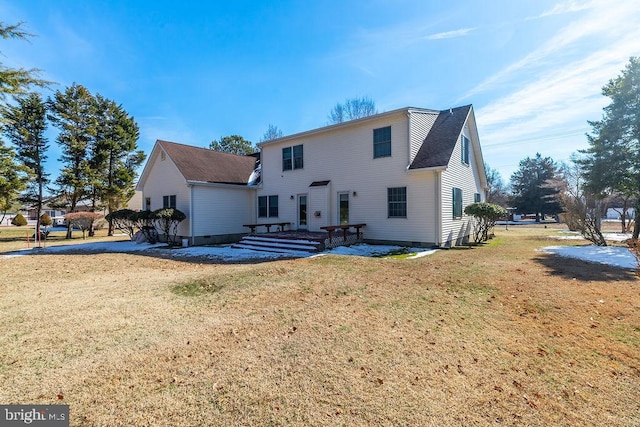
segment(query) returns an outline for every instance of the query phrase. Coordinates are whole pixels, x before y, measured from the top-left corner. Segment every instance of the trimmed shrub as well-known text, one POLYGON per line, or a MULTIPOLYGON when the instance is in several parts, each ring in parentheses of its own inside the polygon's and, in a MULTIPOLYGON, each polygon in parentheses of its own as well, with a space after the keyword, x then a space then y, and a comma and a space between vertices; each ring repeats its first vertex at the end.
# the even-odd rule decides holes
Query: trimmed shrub
POLYGON ((94 212, 77 212, 73 213, 69 213, 65 215, 65 218, 68 223, 82 230, 84 240, 86 237, 86 231, 92 228, 94 222, 103 217, 100 213, 94 212))
POLYGON ((48 213, 45 213, 41 215, 40 220, 40 225, 46 227, 53 225, 53 221, 51 217, 48 213))
POLYGON ((15 226, 23 226, 27 225, 27 221, 22 214, 19 213, 12 219, 11 224, 15 226))
POLYGON ((464 212, 468 215, 473 216, 475 221, 473 235, 474 233, 474 241, 477 243, 487 241, 491 235, 496 222, 498 220, 502 217, 506 216, 507 212, 504 208, 498 205, 484 202, 480 202, 471 204, 465 207, 464 212))
POLYGON ((155 213, 149 210, 145 210, 137 213, 135 221, 135 226, 143 233, 146 238, 148 243, 154 244, 157 243, 157 233, 155 227, 155 222, 156 218, 155 213))
POLYGON ((156 222, 162 233, 166 236, 167 242, 170 246, 176 245, 177 230, 179 223, 186 219, 186 215, 182 211, 172 208, 162 208, 164 209, 159 209, 153 212, 156 222))
POLYGON ((137 219, 138 213, 132 210, 128 209, 123 209, 112 212, 106 215, 105 219, 111 223, 112 223, 114 228, 127 233, 131 239, 133 239, 137 226, 137 219))

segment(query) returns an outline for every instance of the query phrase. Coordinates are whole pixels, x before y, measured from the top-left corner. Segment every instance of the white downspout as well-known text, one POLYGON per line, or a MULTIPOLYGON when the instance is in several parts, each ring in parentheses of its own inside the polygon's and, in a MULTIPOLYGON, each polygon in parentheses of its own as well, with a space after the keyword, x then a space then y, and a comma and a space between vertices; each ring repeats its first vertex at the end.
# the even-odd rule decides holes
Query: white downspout
POLYGON ((436 239, 436 244, 439 248, 442 243, 442 204, 441 181, 441 171, 434 171, 435 181, 435 225, 436 231, 435 235, 436 239))
POLYGON ((407 169, 409 168, 413 159, 411 157, 412 144, 411 125, 411 112, 407 112, 407 127, 408 145, 407 150, 408 148, 407 155, 407 169))
POLYGON ((195 245, 194 226, 195 220, 194 215, 195 217, 194 204, 194 187, 193 185, 189 185, 190 189, 190 206, 189 208, 190 212, 189 216, 190 220, 189 226, 190 232, 190 236, 191 246, 195 245))

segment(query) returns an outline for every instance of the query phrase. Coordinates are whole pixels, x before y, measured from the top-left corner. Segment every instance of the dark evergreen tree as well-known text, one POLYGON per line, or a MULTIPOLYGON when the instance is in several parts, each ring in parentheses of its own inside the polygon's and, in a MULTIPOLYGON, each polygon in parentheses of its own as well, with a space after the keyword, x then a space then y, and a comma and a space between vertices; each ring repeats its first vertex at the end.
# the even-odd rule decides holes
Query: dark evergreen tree
POLYGON ((10 147, 5 146, 0 139, 0 225, 5 217, 7 212, 15 205, 18 195, 25 187, 26 177, 23 169, 16 162, 14 150, 10 147))
MULTIPOLYGON (((75 212, 80 201, 87 196, 92 181, 91 165, 89 161, 89 150, 95 139, 97 131, 97 124, 96 103, 90 92, 84 87, 75 83, 63 92, 57 91, 52 99, 48 100, 50 122, 60 130, 56 139, 62 150, 62 155, 60 159, 63 164, 60 174, 55 182, 58 188, 58 195, 65 199, 70 212, 75 212)), ((71 226, 69 222, 67 233, 67 239, 71 238, 71 226)))
POLYGON ((520 161, 519 168, 511 177, 512 197, 511 202, 513 206, 517 208, 517 212, 525 214, 535 214, 537 222, 546 215, 555 215, 562 211, 557 199, 558 189, 548 184, 555 178, 557 168, 553 160, 549 157, 543 158, 538 152, 534 158, 527 157, 526 159, 520 161))
POLYGON ((213 150, 242 155, 247 155, 255 153, 257 150, 251 141, 249 141, 238 135, 231 135, 220 138, 220 141, 215 140, 211 142, 209 148, 213 150))
POLYGON ((28 171, 29 179, 27 186, 27 190, 20 199, 23 203, 35 208, 37 221, 36 230, 39 230, 40 224, 39 222, 43 203, 44 186, 49 182, 48 175, 45 171, 44 164, 47 157, 46 153, 49 147, 45 134, 46 128, 46 106, 39 94, 32 93, 25 98, 18 98, 16 105, 3 108, 3 116, 7 123, 4 127, 3 132, 12 143, 17 151, 16 157, 24 166, 24 170, 28 171))
MULTIPOLYGON (((0 61, 0 99, 4 100, 7 95, 22 95, 27 93, 30 87, 35 86, 45 86, 50 83, 39 78, 40 70, 36 69, 26 69, 20 68, 18 69, 6 67, 0 61)), ((11 25, 0 22, 0 36, 4 39, 16 39, 27 40, 31 35, 21 29, 23 22, 17 24, 11 25)))
MULTIPOLYGON (((92 197, 94 206, 99 202, 106 208, 109 214, 123 207, 134 194, 134 182, 137 177, 137 169, 142 163, 146 157, 143 151, 137 149, 137 141, 139 137, 139 128, 133 117, 129 116, 122 106, 97 94, 96 100, 98 119, 98 124, 95 142, 92 146, 90 162, 92 197)), ((108 234, 113 236, 114 226, 110 220, 108 234)))
POLYGON ((632 200, 635 205, 635 222, 633 237, 637 239, 640 232, 640 58, 632 57, 621 75, 609 81, 602 89, 603 94, 611 99, 611 103, 603 109, 604 113, 601 120, 589 122, 593 132, 588 136, 589 148, 581 151, 583 156, 575 161, 582 169, 585 181, 584 187, 601 199, 607 196, 621 197, 626 200, 632 200))

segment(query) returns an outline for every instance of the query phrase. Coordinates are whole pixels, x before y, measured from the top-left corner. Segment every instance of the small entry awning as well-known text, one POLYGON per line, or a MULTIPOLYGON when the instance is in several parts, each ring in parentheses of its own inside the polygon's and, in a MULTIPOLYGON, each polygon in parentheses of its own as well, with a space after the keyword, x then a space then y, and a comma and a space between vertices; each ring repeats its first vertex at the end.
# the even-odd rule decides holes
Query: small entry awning
POLYGON ((311 183, 309 187, 316 187, 327 186, 330 182, 330 180, 325 180, 327 181, 315 181, 311 183))

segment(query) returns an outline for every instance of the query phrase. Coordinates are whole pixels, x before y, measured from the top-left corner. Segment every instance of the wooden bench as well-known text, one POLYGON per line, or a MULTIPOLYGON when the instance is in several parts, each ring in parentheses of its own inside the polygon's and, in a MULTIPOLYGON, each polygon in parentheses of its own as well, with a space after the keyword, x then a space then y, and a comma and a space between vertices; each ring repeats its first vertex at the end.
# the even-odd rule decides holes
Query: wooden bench
POLYGON ((274 222, 272 223, 248 224, 244 224, 243 227, 247 227, 250 229, 250 233, 255 233, 257 227, 263 226, 266 228, 267 232, 270 232, 270 228, 273 226, 277 226, 278 227, 278 231, 284 231, 284 227, 288 226, 292 223, 288 222, 274 222))
POLYGON ((329 240, 331 240, 333 231, 341 229, 343 232, 343 238, 345 242, 347 239, 347 234, 350 228, 355 228, 356 232, 357 239, 360 239, 361 232, 359 230, 367 225, 363 223, 358 224, 343 224, 339 225, 327 226, 320 227, 321 229, 326 230, 328 234, 329 240))

